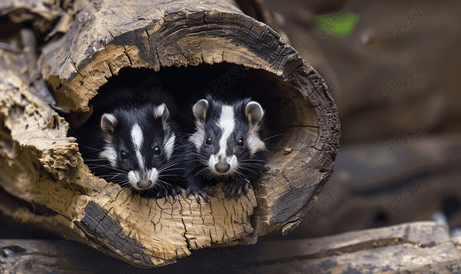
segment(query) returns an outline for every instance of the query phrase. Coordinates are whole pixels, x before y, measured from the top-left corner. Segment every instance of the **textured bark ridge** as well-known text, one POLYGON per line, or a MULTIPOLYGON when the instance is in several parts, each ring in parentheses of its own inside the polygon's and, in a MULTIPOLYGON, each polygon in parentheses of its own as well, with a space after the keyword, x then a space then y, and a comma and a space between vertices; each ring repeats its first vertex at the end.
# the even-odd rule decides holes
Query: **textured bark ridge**
MULTIPOLYGON (((275 230, 285 234, 295 228, 309 210, 324 185, 331 176, 339 143, 339 122, 336 107, 321 76, 310 66, 270 27, 242 13, 232 1, 217 0, 213 1, 113 1, 91 1, 75 15, 75 20, 67 32, 44 43, 37 67, 48 84, 52 97, 40 88, 36 80, 25 77, 24 67, 29 57, 25 53, 3 50, 0 55, 0 120, 2 124, 0 143, 0 182, 2 187, 0 209, 2 214, 23 223, 52 231, 67 238, 85 243, 101 251, 139 266, 149 267, 165 265, 190 254, 190 250, 213 246, 252 244, 261 236, 275 230), (173 74, 206 66, 211 70, 219 65, 224 66, 229 74, 236 68, 245 68, 243 77, 239 80, 266 109, 269 132, 282 133, 269 148, 271 153, 267 172, 248 194, 237 200, 224 198, 225 185, 218 185, 209 203, 197 203, 194 199, 182 196, 176 201, 161 199, 144 199, 119 186, 92 175, 79 153, 75 138, 67 137, 69 125, 63 117, 65 113, 76 126, 83 124, 93 111, 88 102, 98 94, 98 90, 123 68, 137 69, 142 68, 151 69, 153 73, 173 74)), ((76 0, 72 11, 78 11, 82 4, 76 0)))

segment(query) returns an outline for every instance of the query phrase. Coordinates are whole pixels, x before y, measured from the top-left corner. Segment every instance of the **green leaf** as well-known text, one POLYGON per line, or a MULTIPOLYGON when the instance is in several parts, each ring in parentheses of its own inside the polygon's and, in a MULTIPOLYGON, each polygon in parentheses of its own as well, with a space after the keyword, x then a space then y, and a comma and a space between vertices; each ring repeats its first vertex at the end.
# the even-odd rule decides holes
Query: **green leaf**
POLYGON ((341 12, 333 14, 321 15, 316 17, 316 23, 319 28, 327 34, 335 37, 342 38, 346 38, 352 33, 353 29, 357 22, 359 17, 353 13, 347 13, 341 12))

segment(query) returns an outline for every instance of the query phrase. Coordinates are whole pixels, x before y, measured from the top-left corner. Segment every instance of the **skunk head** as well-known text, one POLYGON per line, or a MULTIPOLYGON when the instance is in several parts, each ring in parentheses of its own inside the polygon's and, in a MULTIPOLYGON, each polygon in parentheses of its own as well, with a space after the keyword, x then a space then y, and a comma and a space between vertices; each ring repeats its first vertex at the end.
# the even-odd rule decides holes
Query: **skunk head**
POLYGON ((244 160, 253 158, 257 151, 266 150, 265 144, 260 139, 259 133, 264 114, 264 112, 260 104, 250 99, 238 100, 228 104, 208 97, 198 101, 193 107, 193 113, 195 117, 196 130, 189 140, 195 145, 197 157, 201 163, 207 167, 210 176, 220 178, 237 175, 247 168, 244 160))
POLYGON ((162 172, 165 168, 167 161, 172 157, 176 137, 169 120, 169 111, 165 104, 157 106, 149 104, 142 107, 127 109, 117 109, 111 113, 107 113, 102 116, 100 125, 103 132, 105 144, 102 151, 99 156, 108 160, 114 171, 115 176, 123 177, 134 189, 141 190, 145 190, 155 187, 162 172))

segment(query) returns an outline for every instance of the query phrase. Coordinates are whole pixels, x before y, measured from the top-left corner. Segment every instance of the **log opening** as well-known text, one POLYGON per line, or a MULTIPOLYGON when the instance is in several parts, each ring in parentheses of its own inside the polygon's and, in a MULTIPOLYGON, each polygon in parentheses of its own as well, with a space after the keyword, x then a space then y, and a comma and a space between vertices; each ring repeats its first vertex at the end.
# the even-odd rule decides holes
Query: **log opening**
POLYGON ((20 203, 17 210, 2 209, 3 214, 18 221, 43 227, 67 238, 83 242, 101 251, 139 266, 149 267, 165 265, 190 254, 190 250, 222 245, 253 244, 261 236, 275 230, 286 233, 296 227, 308 211, 324 185, 331 176, 339 141, 339 123, 336 108, 320 75, 300 57, 296 51, 268 26, 245 15, 227 0, 207 1, 199 4, 190 0, 176 1, 121 1, 101 1, 80 11, 71 29, 62 37, 51 41, 44 46, 38 65, 56 102, 51 109, 43 98, 34 96, 32 90, 18 77, 20 69, 12 69, 2 65, 0 71, 6 92, 2 94, 1 118, 7 129, 2 132, 6 141, 12 143, 13 151, 9 156, 2 148, 1 174, 11 174, 2 178, 1 183, 4 190, 15 199, 43 206, 53 214, 36 215, 20 203), (193 94, 195 90, 224 88, 223 93, 237 90, 260 102, 266 108, 269 135, 285 133, 274 140, 270 149, 272 153, 268 171, 248 194, 239 200, 225 199, 222 185, 216 186, 217 194, 206 204, 199 204, 190 198, 181 197, 173 203, 160 199, 148 199, 142 198, 92 175, 82 159, 74 138, 66 137, 68 123, 62 117, 66 115, 70 124, 77 127, 85 123, 92 113, 90 101, 94 110, 102 109, 112 82, 116 83, 116 78, 144 76, 146 80, 140 79, 141 84, 155 76, 151 84, 160 87, 171 94, 193 94), (221 83, 230 75, 233 85, 229 88, 221 83))
MULTIPOLYGON (((319 135, 317 116, 311 103, 300 96, 298 90, 289 83, 285 82, 282 77, 267 72, 263 70, 247 69, 243 66, 227 63, 220 63, 212 65, 203 64, 196 66, 163 68, 157 72, 151 69, 125 68, 120 70, 119 75, 108 78, 108 82, 100 87, 96 96, 89 101, 92 110, 90 113, 82 112, 71 113, 69 121, 71 125, 79 126, 89 121, 96 123, 90 118, 98 115, 88 116, 96 113, 101 114, 103 109, 109 109, 114 106, 125 106, 151 98, 158 103, 165 101, 173 115, 185 111, 178 109, 178 106, 184 106, 184 102, 193 102, 192 98, 202 98, 204 94, 209 94, 219 97, 229 95, 238 98, 250 97, 261 103, 265 110, 265 121, 270 154, 270 164, 276 165, 285 161, 286 155, 294 151, 301 151, 300 145, 313 146, 319 135), (308 130, 310 135, 306 134, 303 130, 308 130), (303 136, 301 141, 298 136, 303 136)), ((298 161, 303 161, 302 155, 298 155, 298 161)))

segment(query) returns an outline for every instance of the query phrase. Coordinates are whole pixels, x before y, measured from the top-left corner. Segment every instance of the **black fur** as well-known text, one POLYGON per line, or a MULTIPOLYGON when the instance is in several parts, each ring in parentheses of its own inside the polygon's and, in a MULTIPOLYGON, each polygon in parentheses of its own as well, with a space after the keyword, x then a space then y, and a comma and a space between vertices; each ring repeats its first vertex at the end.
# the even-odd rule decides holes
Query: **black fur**
MULTIPOLYGON (((205 136, 198 153, 196 147, 192 141, 187 142, 187 148, 188 152, 185 156, 188 171, 186 176, 187 188, 187 194, 192 193, 199 202, 199 195, 207 201, 207 197, 203 189, 203 186, 214 185, 218 182, 225 182, 229 183, 226 193, 227 196, 236 198, 247 192, 249 186, 249 182, 253 183, 259 180, 265 168, 267 161, 267 149, 257 151, 252 157, 248 145, 248 138, 250 126, 249 118, 245 113, 245 107, 252 99, 233 100, 226 102, 214 99, 210 96, 206 96, 209 103, 204 122, 205 136), (237 168, 234 173, 224 176, 219 176, 211 173, 207 164, 208 160, 212 154, 218 153, 219 149, 219 141, 222 135, 221 128, 215 124, 220 117, 223 104, 232 106, 234 111, 234 129, 227 141, 227 145, 226 156, 236 155, 238 162, 237 168), (241 137, 244 141, 244 145, 240 147, 237 143, 241 137), (209 135, 212 139, 212 144, 207 145, 206 140, 209 135)), ((263 127, 263 121, 259 122, 260 129, 258 133, 260 139, 263 140, 265 131, 263 127)))
POLYGON ((117 122, 110 135, 99 127, 97 133, 93 133, 93 145, 95 149, 90 149, 90 158, 86 161, 92 171, 98 176, 102 177, 108 181, 112 181, 120 184, 124 187, 129 187, 135 192, 144 197, 167 197, 171 195, 174 197, 181 192, 180 188, 182 181, 181 175, 183 172, 179 166, 180 157, 180 149, 178 149, 181 138, 176 125, 169 117, 166 120, 167 129, 163 129, 162 117, 155 118, 154 113, 155 107, 152 103, 148 103, 142 106, 127 108, 117 108, 113 110, 111 114, 115 116, 117 122), (159 176, 157 182, 150 188, 143 190, 138 190, 132 187, 128 180, 128 172, 132 170, 138 170, 140 169, 136 156, 135 149, 131 140, 131 129, 136 122, 139 125, 143 133, 144 139, 141 149, 141 153, 145 160, 145 170, 156 168, 159 172, 159 176), (111 140, 110 142, 115 149, 117 157, 116 168, 112 167, 107 159, 98 159, 102 150, 104 150, 105 142, 111 134, 111 140), (166 154, 164 144, 165 139, 169 138, 174 133, 176 138, 172 156, 168 161, 166 154), (154 154, 154 148, 158 146, 160 149, 160 154, 154 154), (126 155, 126 159, 121 159, 122 150, 126 155))

